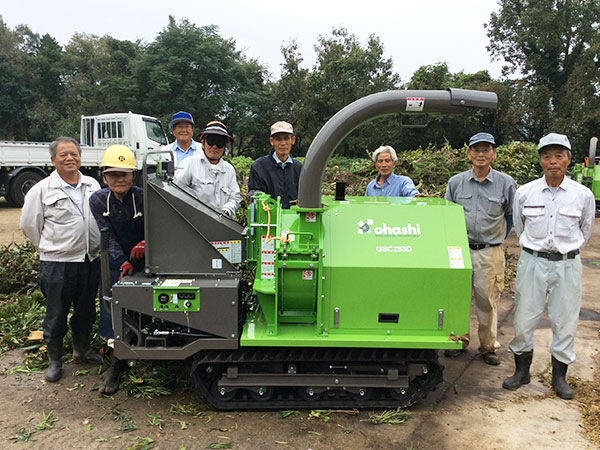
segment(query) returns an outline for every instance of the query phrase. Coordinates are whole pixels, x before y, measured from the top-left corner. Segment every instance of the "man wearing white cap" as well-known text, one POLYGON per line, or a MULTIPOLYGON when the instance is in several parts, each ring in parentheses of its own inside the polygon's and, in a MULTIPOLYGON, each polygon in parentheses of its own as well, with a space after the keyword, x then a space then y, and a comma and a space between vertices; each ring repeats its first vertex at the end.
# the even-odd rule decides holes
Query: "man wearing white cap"
POLYGON ((566 135, 551 133, 540 139, 538 148, 540 164, 544 173, 543 177, 521 186, 516 193, 513 210, 514 224, 522 249, 517 268, 515 291, 514 337, 509 346, 509 351, 514 354, 516 369, 514 375, 503 380, 503 388, 513 390, 530 382, 530 366, 532 361, 534 331, 547 303, 547 308, 553 334, 553 340, 550 348, 552 357, 552 385, 559 398, 568 399, 573 398, 573 391, 565 379, 568 365, 575 361, 574 342, 580 309, 582 265, 579 254, 581 249, 589 240, 594 222, 595 202, 593 193, 586 187, 566 177, 566 172, 571 160, 571 145, 566 135))
POLYGON ((270 142, 273 147, 269 154, 259 158, 252 164, 248 184, 248 193, 250 198, 255 192, 265 192, 275 199, 280 196, 282 208, 289 208, 292 202, 298 199, 298 185, 302 164, 291 157, 291 151, 296 139, 291 124, 280 120, 271 126, 270 142))
MULTIPOLYGON (((501 362, 495 353, 500 346, 497 340, 497 304, 504 286, 504 253, 501 245, 512 226, 512 204, 516 187, 514 179, 508 175, 495 170, 490 165, 496 157, 496 146, 494 138, 491 134, 482 132, 474 135, 470 138, 467 154, 473 165, 472 169, 453 176, 448 183, 444 199, 463 205, 465 216, 473 271, 472 284, 472 293, 477 312, 478 322, 479 351, 485 363, 498 366, 501 362)), ((470 334, 462 336, 463 350, 445 350, 445 356, 458 356, 469 344, 470 334)))

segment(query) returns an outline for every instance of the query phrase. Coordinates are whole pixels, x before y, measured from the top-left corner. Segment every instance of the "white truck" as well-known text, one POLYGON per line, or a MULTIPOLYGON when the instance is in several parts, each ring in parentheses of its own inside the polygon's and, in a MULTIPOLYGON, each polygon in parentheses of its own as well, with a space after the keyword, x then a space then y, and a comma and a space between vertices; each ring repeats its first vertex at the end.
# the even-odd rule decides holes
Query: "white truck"
MULTIPOLYGON (((101 181, 99 168, 104 150, 111 145, 120 144, 127 146, 134 152, 138 169, 142 168, 143 161, 147 152, 160 150, 162 146, 168 143, 165 131, 160 121, 153 117, 128 112, 81 117, 80 141, 81 145, 81 172, 101 181)), ((19 207, 23 205, 25 195, 34 184, 50 174, 53 169, 49 153, 49 142, 24 142, 0 141, 0 196, 4 196, 10 204, 19 207)))

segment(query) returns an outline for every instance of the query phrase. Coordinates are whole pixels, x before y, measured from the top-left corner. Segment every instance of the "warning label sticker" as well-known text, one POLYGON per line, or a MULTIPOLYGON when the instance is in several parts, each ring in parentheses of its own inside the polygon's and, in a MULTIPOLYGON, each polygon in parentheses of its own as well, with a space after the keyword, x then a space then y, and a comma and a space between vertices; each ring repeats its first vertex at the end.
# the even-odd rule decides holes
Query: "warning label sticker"
POLYGON ((424 98, 420 97, 407 97, 406 102, 406 111, 423 111, 424 105, 424 98))
POLYGON ((275 258, 274 243, 274 239, 265 244, 266 238, 265 234, 261 238, 261 279, 274 279, 275 258))
POLYGON ((464 268, 464 263, 462 251, 462 247, 448 247, 449 264, 450 268, 460 269, 464 268))
POLYGON ((308 281, 313 280, 313 271, 311 270, 303 270, 302 274, 302 278, 304 281, 308 281))
POLYGON ((241 240, 233 240, 229 241, 211 241, 212 246, 217 249, 226 260, 233 264, 240 264, 242 261, 242 244, 241 240))
POLYGON ((305 222, 316 222, 316 213, 314 212, 306 212, 305 215, 305 222))

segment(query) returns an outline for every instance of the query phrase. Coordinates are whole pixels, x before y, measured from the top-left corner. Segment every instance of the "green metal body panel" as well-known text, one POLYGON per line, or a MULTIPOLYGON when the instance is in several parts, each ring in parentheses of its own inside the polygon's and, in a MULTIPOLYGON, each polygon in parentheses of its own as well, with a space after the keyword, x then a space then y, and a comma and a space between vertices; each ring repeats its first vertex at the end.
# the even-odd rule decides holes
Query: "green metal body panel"
POLYGON ((574 174, 573 179, 591 189, 597 202, 600 201, 600 165, 596 164, 592 167, 586 166, 582 163, 577 163, 574 168, 574 174))
POLYGON ((395 198, 349 197, 344 201, 336 201, 323 197, 323 209, 283 209, 265 194, 258 194, 255 209, 249 213, 250 235, 247 254, 250 263, 257 266, 254 290, 259 300, 260 308, 248 316, 241 339, 241 346, 316 346, 422 348, 461 348, 455 337, 468 332, 471 283, 471 265, 463 210, 461 206, 436 198, 395 198), (271 237, 283 238, 267 241, 267 228, 271 237), (263 202, 270 210, 270 216, 263 208, 263 202))
POLYGON ((158 287, 153 287, 153 308, 155 312, 195 312, 200 311, 200 289, 197 287, 170 287, 160 286, 158 287))

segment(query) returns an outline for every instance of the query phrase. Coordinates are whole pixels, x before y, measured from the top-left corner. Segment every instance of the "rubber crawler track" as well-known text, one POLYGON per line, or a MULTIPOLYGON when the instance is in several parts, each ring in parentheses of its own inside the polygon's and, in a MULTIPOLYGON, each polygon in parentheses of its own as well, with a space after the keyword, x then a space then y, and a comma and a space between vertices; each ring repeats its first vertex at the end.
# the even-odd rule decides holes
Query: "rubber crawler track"
POLYGON ((192 366, 191 375, 193 381, 206 400, 215 408, 226 410, 298 409, 383 408, 408 408, 427 396, 442 380, 443 367, 438 362, 436 350, 377 349, 331 348, 327 349, 313 348, 246 348, 233 351, 207 351, 197 355, 192 366), (426 365, 427 373, 410 379, 408 389, 403 393, 396 389, 377 388, 369 389, 366 395, 362 396, 345 390, 341 385, 316 395, 307 395, 307 386, 281 387, 265 386, 266 392, 262 397, 248 389, 240 388, 225 395, 219 395, 217 384, 228 368, 236 367, 239 373, 273 373, 284 374, 286 369, 290 364, 294 364, 302 374, 354 374, 360 372, 352 371, 339 371, 341 367, 359 367, 362 374, 369 373, 378 374, 385 373, 388 368, 398 368, 401 375, 406 373, 406 363, 417 363, 426 365))

